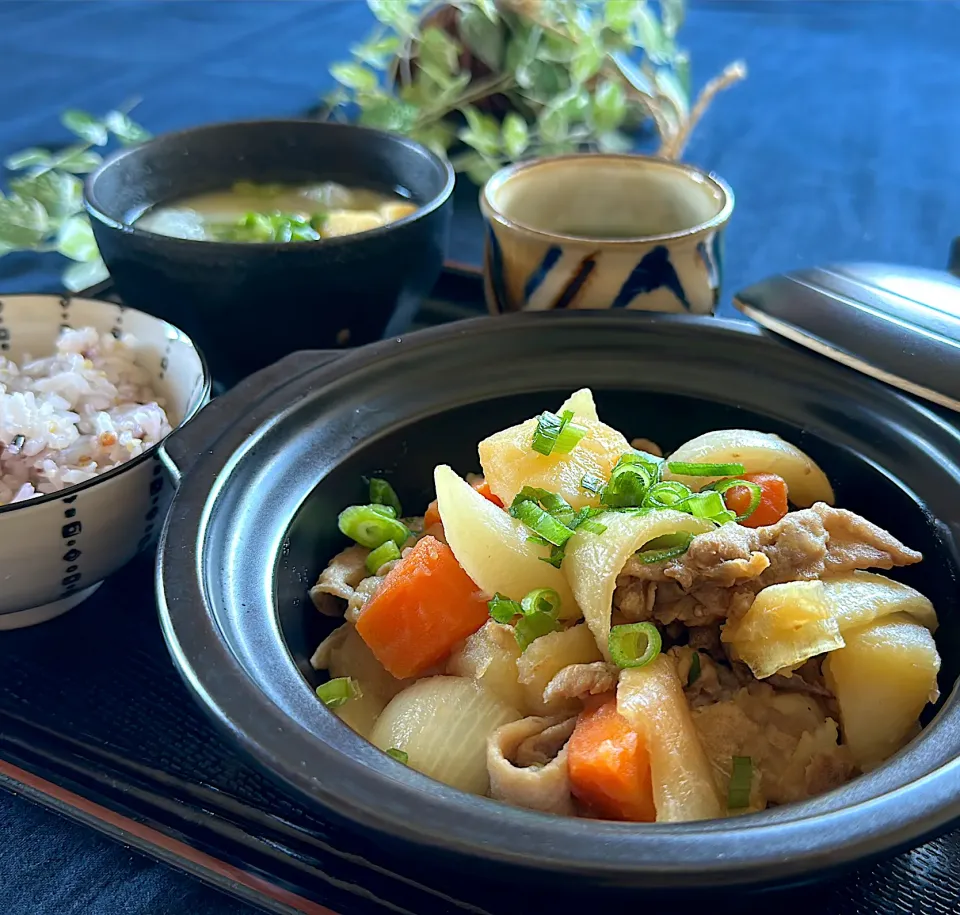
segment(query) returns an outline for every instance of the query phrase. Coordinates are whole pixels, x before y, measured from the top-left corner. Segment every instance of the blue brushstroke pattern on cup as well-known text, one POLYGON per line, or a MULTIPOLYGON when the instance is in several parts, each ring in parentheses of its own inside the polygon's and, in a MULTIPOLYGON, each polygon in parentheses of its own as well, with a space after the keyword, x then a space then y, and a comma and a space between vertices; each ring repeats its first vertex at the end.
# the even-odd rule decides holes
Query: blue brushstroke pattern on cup
POLYGON ((634 298, 642 294, 647 294, 661 288, 666 288, 672 292, 687 311, 691 310, 685 292, 670 258, 669 251, 666 246, 658 245, 645 255, 626 279, 612 304, 612 308, 626 308, 634 298))
POLYGON ((562 256, 562 249, 555 245, 548 248, 541 262, 527 280, 524 290, 524 300, 527 304, 562 256))
POLYGON ((497 311, 501 313, 505 311, 507 300, 503 271, 503 257, 500 245, 492 228, 488 225, 487 230, 488 252, 488 267, 491 285, 496 302, 497 311))

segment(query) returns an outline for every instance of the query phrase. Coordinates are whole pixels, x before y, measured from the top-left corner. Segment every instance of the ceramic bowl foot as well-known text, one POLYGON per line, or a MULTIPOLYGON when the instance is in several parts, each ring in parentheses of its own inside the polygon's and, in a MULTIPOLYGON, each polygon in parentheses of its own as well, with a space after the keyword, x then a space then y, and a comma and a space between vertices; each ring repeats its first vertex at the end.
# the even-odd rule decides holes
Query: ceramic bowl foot
POLYGON ((39 624, 50 620, 71 610, 92 595, 100 586, 103 582, 98 582, 90 587, 53 602, 21 611, 7 613, 0 615, 0 631, 23 628, 39 624))

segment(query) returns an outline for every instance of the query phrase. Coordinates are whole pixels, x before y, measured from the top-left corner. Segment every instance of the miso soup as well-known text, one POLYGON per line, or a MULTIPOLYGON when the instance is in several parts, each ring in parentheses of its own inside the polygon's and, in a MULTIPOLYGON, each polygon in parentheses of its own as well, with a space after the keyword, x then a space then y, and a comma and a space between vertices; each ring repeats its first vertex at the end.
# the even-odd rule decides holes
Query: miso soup
POLYGON ((365 231, 394 222, 414 212, 417 205, 397 194, 389 195, 362 188, 352 189, 333 182, 296 186, 239 182, 230 190, 200 194, 166 205, 158 205, 146 211, 135 222, 137 227, 162 235, 192 240, 243 242, 273 242, 310 241, 347 235, 365 231))

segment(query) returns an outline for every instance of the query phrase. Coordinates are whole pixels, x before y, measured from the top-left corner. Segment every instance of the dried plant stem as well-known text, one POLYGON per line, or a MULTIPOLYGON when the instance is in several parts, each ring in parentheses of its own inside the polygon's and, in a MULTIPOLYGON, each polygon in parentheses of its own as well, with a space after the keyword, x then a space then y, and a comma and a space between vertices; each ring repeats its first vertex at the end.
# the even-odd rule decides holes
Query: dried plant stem
POLYGON ((721 74, 709 81, 700 93, 686 121, 682 123, 677 133, 672 137, 666 136, 657 154, 662 157, 675 160, 681 157, 692 132, 717 94, 743 80, 747 75, 747 67, 745 61, 739 60, 728 65, 721 74))

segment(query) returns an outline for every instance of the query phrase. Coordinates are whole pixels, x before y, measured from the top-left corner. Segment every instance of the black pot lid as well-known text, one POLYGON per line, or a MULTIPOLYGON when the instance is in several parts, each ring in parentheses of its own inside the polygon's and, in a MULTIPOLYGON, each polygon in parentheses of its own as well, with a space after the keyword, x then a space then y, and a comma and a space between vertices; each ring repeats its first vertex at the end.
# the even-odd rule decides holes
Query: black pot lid
POLYGON ((855 263, 796 271, 766 279, 734 295, 734 306, 766 329, 907 392, 960 412, 960 278, 944 271, 869 263, 855 263))

